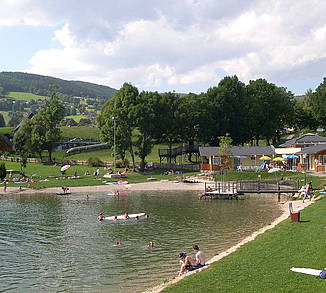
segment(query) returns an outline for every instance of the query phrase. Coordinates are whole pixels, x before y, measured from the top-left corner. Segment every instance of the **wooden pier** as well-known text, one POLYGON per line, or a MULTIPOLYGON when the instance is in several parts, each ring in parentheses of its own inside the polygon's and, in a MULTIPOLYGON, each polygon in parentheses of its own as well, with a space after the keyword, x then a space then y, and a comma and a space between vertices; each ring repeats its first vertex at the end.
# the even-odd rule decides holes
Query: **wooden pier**
POLYGON ((270 180, 246 180, 248 181, 227 182, 223 182, 205 183, 205 189, 204 193, 200 197, 200 199, 239 199, 239 196, 246 194, 251 194, 272 193, 278 195, 279 202, 281 194, 288 194, 293 195, 298 192, 300 188, 300 181, 292 181, 270 180))

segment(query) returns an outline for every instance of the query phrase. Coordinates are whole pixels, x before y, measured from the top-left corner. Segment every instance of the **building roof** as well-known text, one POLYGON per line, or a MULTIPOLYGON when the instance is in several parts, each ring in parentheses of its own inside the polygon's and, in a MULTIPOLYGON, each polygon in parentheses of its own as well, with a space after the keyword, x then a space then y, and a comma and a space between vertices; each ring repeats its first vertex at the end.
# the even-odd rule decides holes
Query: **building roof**
MULTIPOLYGON (((231 152, 232 156, 236 157, 237 156, 244 156, 263 155, 273 155, 275 154, 275 150, 274 146, 233 146, 231 150, 231 152)), ((219 147, 199 147, 199 150, 200 156, 204 156, 208 157, 213 156, 219 156, 219 147)))
POLYGON ((307 134, 301 135, 300 137, 294 138, 287 141, 283 144, 279 145, 283 147, 285 146, 300 145, 309 145, 322 144, 326 144, 326 137, 323 137, 315 134, 309 133, 307 134))
POLYGON ((321 151, 326 150, 326 144, 317 144, 319 145, 315 145, 308 147, 303 148, 300 152, 296 153, 299 154, 315 154, 321 151))
POLYGON ((298 148, 289 147, 285 148, 275 148, 275 153, 279 155, 289 155, 298 153, 303 148, 298 148))

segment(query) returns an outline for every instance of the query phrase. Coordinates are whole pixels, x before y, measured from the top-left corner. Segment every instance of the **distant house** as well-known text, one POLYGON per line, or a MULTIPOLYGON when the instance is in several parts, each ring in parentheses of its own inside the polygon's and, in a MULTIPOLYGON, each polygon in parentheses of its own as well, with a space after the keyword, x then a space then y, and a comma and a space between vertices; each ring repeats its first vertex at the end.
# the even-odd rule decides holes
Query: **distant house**
POLYGON ((0 136, 0 151, 3 152, 9 152, 13 150, 13 146, 11 141, 10 140, 7 136, 3 135, 4 136, 0 136))
POLYGON ((326 137, 321 136, 314 134, 309 133, 299 136, 301 137, 290 139, 280 146, 284 147, 275 150, 279 154, 286 154, 290 155, 293 154, 298 156, 298 160, 297 169, 300 171, 309 171, 326 172, 326 137))
POLYGON ((323 144, 325 144, 326 146, 326 137, 323 137, 315 134, 309 133, 307 134, 302 135, 299 137, 291 139, 280 145, 280 147, 287 147, 302 148, 314 145, 323 144))
MULTIPOLYGON (((233 169, 252 170, 256 170, 262 166, 263 162, 259 158, 263 156, 275 157, 275 150, 274 146, 233 146, 231 150, 231 155, 232 159, 231 166, 233 169)), ((199 147, 199 151, 201 159, 200 169, 203 170, 215 171, 220 169, 221 161, 221 157, 219 154, 219 147, 199 147)))

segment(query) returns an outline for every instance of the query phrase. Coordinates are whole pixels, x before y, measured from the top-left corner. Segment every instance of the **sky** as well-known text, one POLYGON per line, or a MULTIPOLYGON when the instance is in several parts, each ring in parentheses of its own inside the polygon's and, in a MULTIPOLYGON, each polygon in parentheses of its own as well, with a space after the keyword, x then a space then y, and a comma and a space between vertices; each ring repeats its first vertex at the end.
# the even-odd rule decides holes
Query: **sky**
POLYGON ((251 80, 262 78, 279 86, 283 86, 297 95, 304 93, 310 88, 314 90, 323 80, 326 75, 326 1, 312 0, 118 0, 2 0, 0 12, 0 71, 20 71, 57 77, 70 80, 81 80, 106 85, 119 89, 124 82, 130 82, 142 90, 163 92, 172 91, 183 93, 193 92, 197 93, 204 92, 210 87, 216 86, 221 79, 228 75, 235 75, 246 84, 251 80))

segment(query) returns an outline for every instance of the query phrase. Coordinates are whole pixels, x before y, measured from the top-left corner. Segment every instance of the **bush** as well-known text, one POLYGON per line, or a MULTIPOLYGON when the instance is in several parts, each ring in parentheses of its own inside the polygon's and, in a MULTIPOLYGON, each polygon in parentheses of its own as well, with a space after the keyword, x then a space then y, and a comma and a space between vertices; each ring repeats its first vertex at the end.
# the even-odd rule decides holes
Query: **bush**
POLYGON ((103 162, 97 157, 90 157, 88 160, 88 166, 95 167, 104 165, 103 164, 103 162))
POLYGON ((2 180, 6 177, 7 173, 5 165, 5 163, 0 163, 0 179, 2 180))

